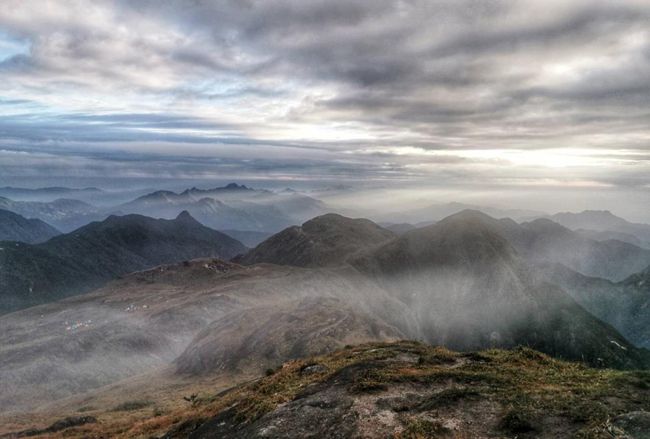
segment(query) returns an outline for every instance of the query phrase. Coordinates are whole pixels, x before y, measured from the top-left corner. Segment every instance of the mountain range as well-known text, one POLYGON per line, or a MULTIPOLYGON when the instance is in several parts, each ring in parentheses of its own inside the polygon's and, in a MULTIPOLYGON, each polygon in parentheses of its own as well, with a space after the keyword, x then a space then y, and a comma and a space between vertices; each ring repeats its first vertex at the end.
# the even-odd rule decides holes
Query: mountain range
MULTIPOLYGON (((213 258, 162 266, 123 277, 93 292, 0 316, 0 379, 10 383, 0 403, 6 409, 32 407, 124 380, 134 375, 153 373, 159 385, 193 377, 250 376, 288 359, 325 353, 349 344, 375 340, 416 339, 464 350, 491 347, 529 346, 561 358, 582 361, 598 367, 637 368, 648 366, 648 352, 629 343, 615 328, 593 316, 557 285, 550 284, 502 233, 503 222, 476 211, 463 211, 433 225, 395 236, 370 221, 327 215, 308 221, 298 230, 280 232, 239 259, 252 263, 244 266, 213 258), (282 248, 296 253, 296 259, 272 261, 274 255, 283 256, 282 248), (255 263, 253 256, 264 256, 262 263, 255 263)), ((137 216, 113 217, 69 235, 62 235, 47 242, 44 248, 29 245, 22 260, 33 260, 38 251, 46 252, 48 258, 62 264, 54 271, 64 279, 79 279, 86 288, 122 273, 161 263, 163 259, 184 260, 198 253, 212 252, 227 257, 242 250, 242 246, 216 246, 223 236, 200 225, 186 213, 175 220, 158 220, 137 216), (75 258, 73 266, 87 273, 66 272, 70 267, 47 251, 58 242, 61 257, 75 258)), ((56 283, 59 278, 53 275, 46 280, 56 283)))
POLYGON ((16 242, 0 242, 0 312, 6 312, 58 299, 90 290, 118 276, 158 265, 196 258, 213 256, 229 258, 245 251, 244 245, 230 237, 206 227, 195 220, 185 211, 173 220, 159 220, 137 215, 112 216, 101 222, 94 222, 70 233, 57 236, 43 243, 34 245, 16 242))
POLYGON ((4 197, 0 197, 0 209, 11 211, 28 218, 37 218, 51 225, 64 232, 68 232, 94 221, 103 219, 107 216, 97 208, 85 202, 73 199, 58 199, 46 202, 42 201, 15 201, 4 197))
POLYGON ((235 240, 200 224, 186 211, 171 221, 135 215, 113 216, 36 245, 14 242, 2 243, 0 282, 5 311, 36 305, 0 316, 0 380, 6 384, 0 397, 0 408, 7 413, 39 409, 42 413, 61 414, 84 407, 100 416, 109 416, 114 407, 163 398, 169 410, 200 385, 223 386, 249 379, 286 361, 324 354, 359 343, 412 339, 465 351, 526 346, 561 359, 581 362, 600 368, 638 369, 650 367, 646 313, 648 264, 630 274, 647 256, 644 249, 618 241, 595 241, 545 218, 519 224, 509 219, 499 219, 468 209, 429 225, 396 234, 366 219, 354 219, 328 213, 282 230, 249 250, 235 240), (128 394, 138 394, 139 401, 128 401, 128 394), (610 278, 594 277, 595 272, 610 278))
POLYGON ((630 222, 605 210, 587 210, 579 213, 566 212, 554 214, 548 218, 555 222, 573 230, 580 230, 585 233, 589 233, 593 237, 599 237, 602 239, 616 239, 624 241, 650 249, 650 225, 630 222))
POLYGON ((168 218, 176 216, 180 211, 186 210, 202 223, 217 230, 236 230, 266 232, 275 232, 289 226, 325 212, 327 207, 320 201, 295 192, 273 192, 266 190, 253 189, 236 183, 232 183, 223 187, 208 189, 191 188, 179 193, 168 191, 158 191, 145 195, 127 203, 115 207, 114 210, 125 213, 136 213, 155 217, 168 218))

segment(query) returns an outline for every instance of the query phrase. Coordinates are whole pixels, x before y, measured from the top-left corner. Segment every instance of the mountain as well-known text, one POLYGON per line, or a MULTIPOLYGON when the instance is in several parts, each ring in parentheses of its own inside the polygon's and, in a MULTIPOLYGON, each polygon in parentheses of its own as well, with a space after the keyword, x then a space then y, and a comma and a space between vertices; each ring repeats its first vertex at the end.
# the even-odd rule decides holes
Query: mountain
POLYGON ((288 359, 295 359, 332 352, 346 345, 379 340, 396 340, 404 338, 404 334, 397 329, 355 309, 339 299, 332 298, 312 297, 288 305, 255 307, 230 314, 225 318, 216 321, 197 334, 185 350, 174 362, 177 373, 193 376, 218 371, 241 371, 258 372, 260 364, 280 364, 288 359))
POLYGON ((247 250, 241 243, 221 233, 208 228, 193 219, 186 211, 173 220, 159 220, 137 215, 112 216, 101 222, 94 222, 71 233, 58 236, 44 243, 35 245, 7 242, 0 244, 4 248, 0 253, 0 310, 5 312, 81 293, 97 287, 109 280, 123 274, 151 267, 156 265, 200 257, 215 256, 229 258, 247 250))
POLYGON ((650 349, 650 266, 644 270, 616 283, 601 278, 584 276, 560 264, 550 264, 541 267, 547 279, 563 288, 579 303, 592 314, 615 327, 629 340, 636 345, 650 349))
POLYGON ((641 270, 650 264, 650 251, 625 242, 615 240, 597 241, 583 237, 580 233, 572 231, 548 219, 539 219, 526 223, 522 223, 518 230, 513 224, 508 225, 506 220, 501 222, 507 225, 503 230, 504 235, 510 240, 518 251, 531 261, 536 263, 547 262, 557 262, 567 266, 576 271, 588 276, 595 276, 617 281, 621 280, 641 270))
MULTIPOLYGON (((124 399, 135 393, 130 380, 137 375, 147 374, 144 388, 135 391, 139 398, 148 398, 160 386, 182 387, 197 380, 224 379, 229 382, 241 380, 291 358, 328 352, 356 342, 400 338, 405 335, 398 328, 386 322, 385 316, 397 316, 409 321, 409 311, 398 301, 389 297, 373 282, 349 267, 327 270, 317 270, 265 264, 246 267, 216 259, 199 259, 133 273, 112 281, 96 291, 33 307, 0 316, 0 381, 4 384, 0 396, 0 413, 40 408, 60 410, 63 399, 87 392, 104 390, 119 389, 111 398, 124 399)), ((101 404, 87 400, 84 405, 101 404)), ((82 397, 94 399, 89 392, 82 397)))
POLYGON ((79 196, 95 196, 102 193, 102 190, 94 187, 80 188, 56 187, 28 188, 5 186, 7 187, 0 187, 0 197, 8 197, 6 198, 28 201, 52 201, 61 198, 69 198, 79 196))
POLYGON ((0 241, 18 241, 28 243, 37 243, 45 241, 61 233, 46 223, 37 219, 27 219, 22 216, 9 211, 0 209, 0 241))
POLYGON ((266 232, 262 232, 246 230, 219 230, 223 233, 241 242, 246 246, 250 248, 255 247, 270 237, 273 233, 266 232))
POLYGON ((306 222, 301 226, 294 226, 274 235, 244 255, 238 262, 249 265, 263 262, 304 267, 320 267, 344 263, 347 257, 354 253, 382 243, 394 237, 393 233, 366 219, 352 219, 336 214, 327 214, 312 219, 306 222))
POLYGON ((496 218, 512 218, 516 220, 522 220, 528 218, 541 216, 545 214, 537 211, 521 209, 504 209, 487 206, 481 206, 455 202, 448 203, 436 204, 418 208, 405 210, 388 214, 381 216, 387 221, 397 223, 407 223, 419 225, 426 225, 422 223, 431 223, 465 210, 477 210, 496 218))
POLYGON ((400 235, 406 232, 414 229, 419 227, 409 223, 380 223, 380 227, 381 226, 389 230, 397 235, 400 235))
POLYGON ((574 231, 581 236, 591 240, 602 241, 616 240, 632 244, 638 247, 642 247, 650 250, 650 245, 632 234, 612 231, 604 230, 606 231, 599 231, 583 229, 577 229, 574 231))
MULTIPOLYGON (((586 210, 579 213, 564 212, 553 215, 548 218, 572 230, 582 229, 599 232, 616 232, 621 234, 618 239, 627 235, 632 235, 638 239, 643 247, 650 248, 650 225, 630 222, 613 214, 610 211, 586 210)), ((632 244, 639 245, 635 242, 631 242, 632 244)), ((628 239, 621 239, 625 241, 628 239)))
POLYGON ((326 206, 320 201, 298 193, 277 193, 266 190, 254 189, 233 183, 223 187, 208 189, 191 188, 179 193, 168 191, 156 191, 114 208, 120 212, 140 214, 165 218, 172 218, 185 209, 202 223, 219 230, 246 230, 262 232, 276 232, 290 225, 302 222, 309 218, 325 212, 326 206))
POLYGON ((393 296, 397 297, 416 313, 417 337, 433 344, 439 344, 457 349, 476 349, 490 346, 507 347, 526 345, 558 357, 570 359, 581 359, 592 364, 604 363, 620 367, 642 367, 647 360, 645 352, 636 349, 610 326, 593 317, 558 287, 544 282, 518 253, 501 233, 501 222, 477 211, 464 211, 447 218, 434 225, 408 232, 351 260, 352 265, 376 278, 378 283, 393 296))
MULTIPOLYGON (((556 286, 546 283, 499 232, 503 222, 476 212, 462 212, 429 227, 410 231, 397 237, 368 221, 325 215, 302 227, 301 233, 321 240, 300 239, 281 242, 276 256, 284 256, 280 250, 301 242, 296 260, 286 263, 311 264, 307 267, 267 264, 242 265, 217 259, 198 259, 136 272, 111 281, 95 291, 0 316, 0 381, 4 384, 0 399, 2 413, 39 409, 39 420, 89 407, 90 413, 110 413, 125 421, 119 407, 142 407, 151 416, 151 400, 164 411, 182 402, 181 394, 193 405, 204 396, 190 397, 206 382, 223 390, 278 366, 284 360, 332 351, 357 342, 414 339, 463 349, 529 346, 564 359, 573 359, 599 367, 640 368, 648 365, 648 352, 630 345, 615 329, 592 316, 556 286)), ((87 270, 111 264, 109 260, 92 261, 92 253, 86 252, 87 270)), ((144 219, 162 227, 176 221, 144 219)), ((135 231, 118 238, 134 242, 135 231)), ((159 236, 154 241, 158 247, 170 239, 159 236)), ((324 370, 316 366, 304 372, 319 374, 324 370)), ((469 370, 462 375, 471 382, 469 370)), ((371 372, 367 381, 376 381, 371 372)), ((178 237, 180 229, 169 234, 178 237)), ((105 247, 104 239, 96 248, 105 247)))
POLYGON ((68 232, 73 230, 92 221, 104 219, 105 215, 97 208, 89 204, 82 201, 71 199, 59 199, 49 202, 25 201, 14 201, 8 198, 0 197, 0 209, 8 210, 28 218, 37 218, 51 225, 64 232, 68 232))

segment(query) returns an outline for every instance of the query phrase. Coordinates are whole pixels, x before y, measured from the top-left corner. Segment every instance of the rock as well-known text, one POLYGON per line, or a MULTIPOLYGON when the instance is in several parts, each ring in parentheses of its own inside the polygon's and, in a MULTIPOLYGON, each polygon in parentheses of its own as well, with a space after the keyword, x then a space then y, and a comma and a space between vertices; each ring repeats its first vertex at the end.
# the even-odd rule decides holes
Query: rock
POLYGON ((650 412, 644 411, 634 411, 617 416, 613 421, 613 425, 621 429, 633 439, 650 439, 650 412))

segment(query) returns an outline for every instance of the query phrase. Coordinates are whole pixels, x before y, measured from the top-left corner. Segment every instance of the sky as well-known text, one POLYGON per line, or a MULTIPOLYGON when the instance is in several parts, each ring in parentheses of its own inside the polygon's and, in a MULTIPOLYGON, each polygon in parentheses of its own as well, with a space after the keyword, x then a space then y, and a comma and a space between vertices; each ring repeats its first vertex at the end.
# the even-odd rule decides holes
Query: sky
POLYGON ((189 0, 90 1, 4 0, 0 12, 0 182, 60 181, 99 179, 107 184, 142 179, 152 181, 206 180, 334 182, 380 187, 412 187, 470 193, 478 189, 522 193, 621 193, 638 203, 650 198, 650 3, 646 0, 587 1, 547 0, 421 0, 263 0, 211 1, 189 0))

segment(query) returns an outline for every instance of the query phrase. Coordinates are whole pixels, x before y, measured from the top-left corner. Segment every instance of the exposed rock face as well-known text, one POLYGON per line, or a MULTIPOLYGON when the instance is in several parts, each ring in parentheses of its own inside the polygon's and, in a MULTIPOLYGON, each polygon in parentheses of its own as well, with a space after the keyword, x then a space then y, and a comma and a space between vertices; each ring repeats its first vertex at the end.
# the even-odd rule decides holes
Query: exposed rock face
POLYGON ((327 214, 315 218, 305 223, 301 227, 295 226, 286 229, 263 242, 244 256, 239 262, 246 264, 251 264, 265 262, 283 265, 289 265, 305 267, 320 267, 343 264, 350 255, 385 242, 394 237, 393 233, 366 219, 351 219, 335 214, 327 214))

